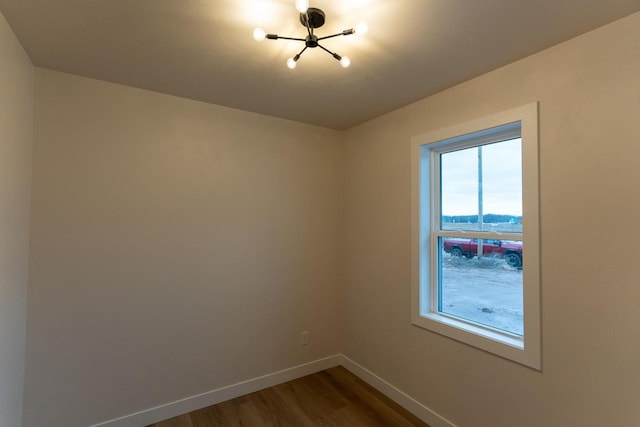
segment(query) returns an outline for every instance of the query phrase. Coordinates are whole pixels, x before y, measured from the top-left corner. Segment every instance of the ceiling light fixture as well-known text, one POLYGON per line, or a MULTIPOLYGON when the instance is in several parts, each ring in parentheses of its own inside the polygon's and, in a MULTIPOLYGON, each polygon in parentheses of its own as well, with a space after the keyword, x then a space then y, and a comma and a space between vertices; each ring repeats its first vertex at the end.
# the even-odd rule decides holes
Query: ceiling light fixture
POLYGON ((340 62, 340 65, 345 68, 349 67, 351 62, 349 58, 345 56, 341 56, 323 47, 319 42, 326 39, 343 35, 362 34, 366 33, 368 28, 366 23, 362 22, 355 27, 329 36, 319 37, 314 34, 314 29, 321 27, 325 22, 325 14, 321 9, 309 7, 309 2, 306 0, 296 0, 296 8, 300 14, 300 22, 307 30, 308 35, 304 38, 285 37, 274 34, 269 34, 260 28, 256 28, 253 33, 254 40, 261 41, 265 39, 275 40, 279 39, 301 41, 305 43, 305 47, 297 54, 287 60, 287 66, 291 69, 296 68, 298 61, 307 48, 314 48, 319 47, 331 55, 340 62))

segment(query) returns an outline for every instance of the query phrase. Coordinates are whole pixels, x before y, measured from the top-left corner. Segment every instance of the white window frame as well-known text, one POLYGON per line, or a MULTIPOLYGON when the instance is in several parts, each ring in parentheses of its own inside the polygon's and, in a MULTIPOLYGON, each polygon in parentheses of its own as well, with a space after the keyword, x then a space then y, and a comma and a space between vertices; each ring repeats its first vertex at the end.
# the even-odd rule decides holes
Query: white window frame
POLYGON ((539 233, 538 122, 538 104, 536 102, 495 114, 413 137, 411 143, 412 225, 412 323, 418 326, 541 371, 540 267, 539 233), (522 152, 523 244, 526 248, 523 271, 523 312, 524 334, 520 336, 445 314, 438 311, 437 297, 438 287, 435 270, 438 260, 436 237, 432 239, 438 218, 439 189, 434 189, 430 178, 439 164, 433 160, 435 153, 440 153, 444 144, 451 148, 455 147, 456 140, 464 140, 464 136, 517 122, 521 125, 522 152))

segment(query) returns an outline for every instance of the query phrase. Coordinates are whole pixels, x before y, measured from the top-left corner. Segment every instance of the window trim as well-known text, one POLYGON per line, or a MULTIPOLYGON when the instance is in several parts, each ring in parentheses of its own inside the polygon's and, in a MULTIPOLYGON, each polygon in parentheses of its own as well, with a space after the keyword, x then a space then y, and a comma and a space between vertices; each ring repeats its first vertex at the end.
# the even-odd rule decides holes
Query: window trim
POLYGON ((412 323, 418 326, 541 371, 541 339, 539 209, 538 136, 538 103, 535 102, 495 114, 415 136, 411 139, 412 245, 412 323), (448 147, 456 142, 451 139, 464 140, 463 136, 520 121, 522 145, 522 174, 523 222, 522 239, 527 248, 526 264, 523 270, 523 315, 524 332, 522 337, 467 321, 432 310, 430 300, 435 298, 437 284, 433 284, 434 275, 430 268, 433 250, 430 235, 433 219, 421 221, 421 207, 433 212, 437 202, 430 196, 432 192, 430 174, 422 175, 422 170, 431 170, 434 166, 431 156, 423 153, 425 146, 429 149, 443 146, 445 139, 448 147))

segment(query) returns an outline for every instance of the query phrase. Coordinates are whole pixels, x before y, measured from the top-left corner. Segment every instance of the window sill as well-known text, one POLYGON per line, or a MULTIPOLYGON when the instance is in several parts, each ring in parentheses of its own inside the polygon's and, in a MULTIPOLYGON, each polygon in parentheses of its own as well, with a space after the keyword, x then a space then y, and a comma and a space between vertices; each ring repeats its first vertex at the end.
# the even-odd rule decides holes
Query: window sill
POLYGON ((519 336, 504 332, 446 315, 432 312, 415 316, 412 321, 414 325, 491 353, 541 371, 540 359, 537 352, 528 351, 524 338, 519 336))

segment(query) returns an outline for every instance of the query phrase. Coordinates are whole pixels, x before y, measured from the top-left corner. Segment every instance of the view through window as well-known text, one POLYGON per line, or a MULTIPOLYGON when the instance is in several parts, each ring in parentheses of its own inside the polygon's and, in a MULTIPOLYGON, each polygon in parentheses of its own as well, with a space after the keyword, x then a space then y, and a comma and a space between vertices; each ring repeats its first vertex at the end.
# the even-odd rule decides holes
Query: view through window
POLYGON ((440 196, 439 229, 436 233, 438 252, 438 311, 450 315, 517 335, 523 336, 523 248, 521 236, 522 228, 522 192, 521 137, 437 154, 440 170, 440 196))

